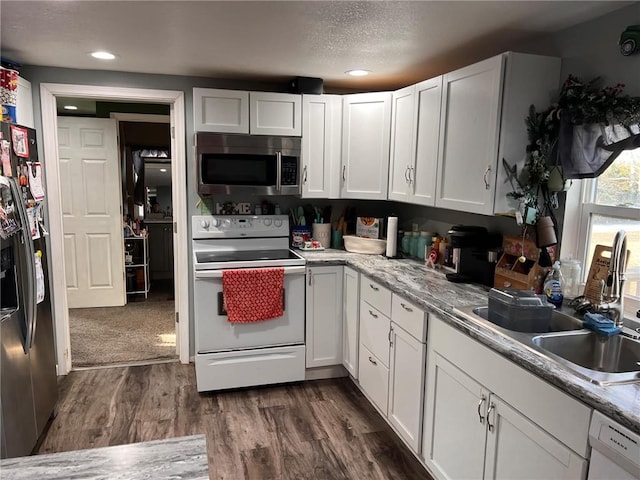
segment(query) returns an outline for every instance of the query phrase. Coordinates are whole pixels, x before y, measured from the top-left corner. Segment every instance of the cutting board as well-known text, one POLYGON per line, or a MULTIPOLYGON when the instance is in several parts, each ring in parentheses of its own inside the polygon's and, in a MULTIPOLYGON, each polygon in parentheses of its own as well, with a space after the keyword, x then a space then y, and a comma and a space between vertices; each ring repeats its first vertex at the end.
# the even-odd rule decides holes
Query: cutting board
MULTIPOLYGON (((599 303, 602 289, 601 282, 606 281, 610 264, 612 247, 601 245, 596 245, 592 259, 585 287, 584 296, 593 303, 599 303)), ((630 251, 627 250, 624 270, 626 270, 626 265, 630 256, 630 251)))

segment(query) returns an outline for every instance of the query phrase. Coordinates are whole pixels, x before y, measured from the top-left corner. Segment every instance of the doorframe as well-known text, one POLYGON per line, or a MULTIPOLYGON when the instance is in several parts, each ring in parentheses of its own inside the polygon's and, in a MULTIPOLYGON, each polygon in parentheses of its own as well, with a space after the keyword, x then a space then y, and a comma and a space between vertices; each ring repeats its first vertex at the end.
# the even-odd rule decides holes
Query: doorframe
POLYGON ((175 181, 175 189, 172 195, 172 209, 174 213, 174 262, 176 313, 180 321, 177 335, 180 363, 189 363, 189 303, 187 286, 189 282, 188 270, 189 260, 188 256, 189 246, 187 233, 186 146, 185 103, 183 91, 64 84, 42 83, 40 88, 43 148, 46 170, 45 181, 47 192, 51 258, 57 259, 55 268, 50 269, 56 341, 56 353, 59 375, 65 375, 71 371, 70 337, 68 307, 66 291, 66 275, 63 262, 64 250, 63 221, 58 148, 56 97, 83 98, 110 101, 124 101, 142 103, 168 104, 170 108, 171 126, 171 165, 172 177, 175 181))

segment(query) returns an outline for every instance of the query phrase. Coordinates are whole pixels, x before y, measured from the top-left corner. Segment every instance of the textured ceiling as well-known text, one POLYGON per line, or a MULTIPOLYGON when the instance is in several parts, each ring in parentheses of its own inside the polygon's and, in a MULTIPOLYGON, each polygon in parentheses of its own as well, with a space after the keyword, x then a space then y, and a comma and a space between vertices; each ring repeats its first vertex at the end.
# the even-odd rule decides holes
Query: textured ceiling
POLYGON ((595 1, 501 1, 495 2, 473 1, 290 1, 286 2, 202 1, 22 1, 2 0, 0 7, 2 55, 25 64, 47 66, 269 81, 281 81, 297 76, 321 77, 328 88, 397 88, 511 48, 514 44, 600 16, 633 2, 595 1), (119 57, 108 63, 92 59, 86 54, 95 50, 109 50, 119 57), (344 75, 351 68, 364 68, 374 72, 369 77, 355 79, 344 75))

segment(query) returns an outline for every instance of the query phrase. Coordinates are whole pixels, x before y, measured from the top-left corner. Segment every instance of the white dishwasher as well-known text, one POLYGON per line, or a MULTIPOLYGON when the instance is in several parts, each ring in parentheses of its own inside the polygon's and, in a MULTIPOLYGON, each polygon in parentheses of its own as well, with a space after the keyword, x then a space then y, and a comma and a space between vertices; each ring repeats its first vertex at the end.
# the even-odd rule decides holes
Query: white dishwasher
POLYGON ((589 436, 592 452, 587 480, 640 480, 640 436, 630 430, 598 412, 594 412, 589 431, 589 436))

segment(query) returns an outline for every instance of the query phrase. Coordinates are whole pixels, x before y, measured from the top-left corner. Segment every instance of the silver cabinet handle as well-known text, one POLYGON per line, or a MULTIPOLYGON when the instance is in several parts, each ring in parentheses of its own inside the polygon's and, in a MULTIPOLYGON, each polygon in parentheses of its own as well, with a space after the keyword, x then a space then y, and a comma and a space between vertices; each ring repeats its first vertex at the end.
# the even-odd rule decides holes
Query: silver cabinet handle
POLYGON ((377 365, 377 363, 370 355, 368 358, 370 362, 374 365, 377 365))
POLYGON ((308 285, 311 286, 312 284, 312 273, 310 270, 308 273, 308 285))
POLYGON ((374 284, 369 284, 370 288, 375 291, 379 291, 379 288, 373 285, 374 284))
POLYGON ((346 165, 343 165, 342 178, 343 182, 346 182, 346 165))
POLYGON ((479 401, 477 409, 480 423, 483 424, 484 424, 485 417, 483 416, 481 412, 482 408, 483 405, 486 400, 486 396, 483 394, 481 397, 480 401, 479 401))
POLYGON ((495 405, 492 401, 489 406, 489 408, 487 412, 487 422, 488 430, 491 432, 493 432, 495 425, 490 423, 490 417, 489 417, 491 413, 494 410, 495 406, 495 405))
POLYGON ((280 152, 276 152, 276 160, 277 166, 276 165, 277 170, 276 173, 276 190, 279 191, 281 190, 282 178, 282 153, 280 152))
POLYGON ((370 315, 374 318, 379 318, 378 315, 377 315, 371 310, 369 310, 370 315))
POLYGON ((303 183, 307 183, 307 166, 305 165, 303 169, 303 183))
POLYGON ((388 338, 390 347, 394 346, 393 345, 393 341, 392 339, 393 333, 393 329, 391 326, 388 334, 388 338))
POLYGON ((413 184, 415 179, 413 175, 414 169, 414 167, 410 167, 409 174, 409 183, 412 184, 413 184))
POLYGON ((409 174, 410 168, 411 167, 407 166, 405 172, 405 179, 406 183, 410 183, 410 179, 409 174))
POLYGON ((488 190, 490 189, 490 185, 488 181, 488 175, 491 170, 491 166, 489 164, 486 169, 484 173, 483 178, 485 185, 485 189, 488 190))
POLYGON ((408 307, 403 303, 401 303, 402 308, 409 312, 413 312, 413 309, 409 307, 408 307))

